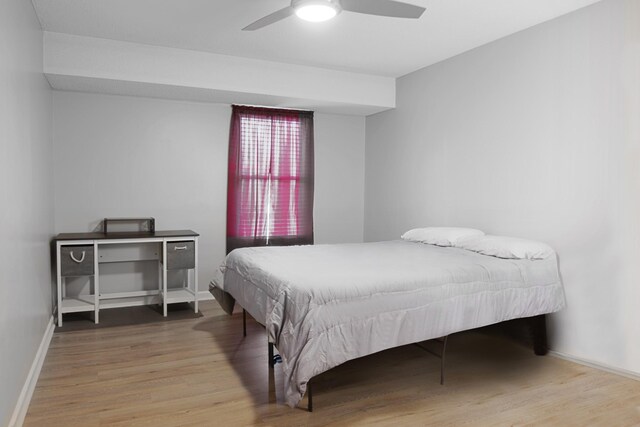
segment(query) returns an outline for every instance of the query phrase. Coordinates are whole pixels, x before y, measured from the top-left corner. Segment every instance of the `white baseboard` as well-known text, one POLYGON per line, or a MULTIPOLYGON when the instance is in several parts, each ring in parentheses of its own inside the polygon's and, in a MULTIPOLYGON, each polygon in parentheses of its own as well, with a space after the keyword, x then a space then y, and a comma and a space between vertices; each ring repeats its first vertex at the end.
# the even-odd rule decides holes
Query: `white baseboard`
POLYGON ((555 357, 576 363, 593 368, 615 374, 626 377, 632 379, 640 381, 640 373, 635 372, 620 368, 614 367, 608 365, 577 357, 556 351, 552 350, 549 350, 548 354, 555 357))
POLYGON ((39 347, 23 387, 9 423, 9 427, 17 427, 22 426, 34 391, 40 374, 41 369, 51 341, 55 327, 54 317, 52 316, 50 319, 39 347))
POLYGON ((198 300, 201 301, 210 300, 214 300, 214 298, 212 294, 208 291, 199 291, 198 294, 198 300))

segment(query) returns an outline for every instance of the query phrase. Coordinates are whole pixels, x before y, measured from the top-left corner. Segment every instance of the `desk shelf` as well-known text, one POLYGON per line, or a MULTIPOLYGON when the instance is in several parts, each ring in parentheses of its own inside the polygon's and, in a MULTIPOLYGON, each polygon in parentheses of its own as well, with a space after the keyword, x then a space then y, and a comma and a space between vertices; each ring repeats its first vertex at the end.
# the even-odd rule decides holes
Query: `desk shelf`
POLYGON ((127 307, 149 305, 162 304, 162 299, 161 299, 158 291, 153 291, 143 295, 143 292, 132 292, 131 295, 121 294, 114 295, 100 296, 100 304, 99 302, 100 309, 105 309, 127 307))
POLYGON ((61 304, 61 311, 64 313, 71 313, 80 312, 95 311, 95 303, 94 305, 95 297, 92 295, 79 295, 74 297, 67 297, 62 299, 61 304))
POLYGON ((196 298, 195 293, 191 289, 185 288, 178 289, 167 289, 166 299, 168 303, 175 303, 194 302, 196 298))

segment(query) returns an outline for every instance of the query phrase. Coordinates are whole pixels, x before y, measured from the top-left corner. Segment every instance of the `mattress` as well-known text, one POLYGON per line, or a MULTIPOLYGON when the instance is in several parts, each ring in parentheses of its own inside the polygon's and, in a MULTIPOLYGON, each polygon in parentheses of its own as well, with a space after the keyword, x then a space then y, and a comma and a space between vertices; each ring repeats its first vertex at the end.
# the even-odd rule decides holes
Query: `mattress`
POLYGON ((274 344, 282 356, 286 402, 291 406, 297 405, 304 395, 308 381, 315 376, 347 361, 390 348, 444 336, 454 333, 516 318, 527 317, 559 311, 564 305, 564 296, 555 256, 542 260, 519 260, 495 258, 462 249, 429 245, 399 240, 373 243, 282 247, 246 248, 235 250, 228 255, 212 285, 229 294, 259 322, 266 326, 269 342, 274 344))

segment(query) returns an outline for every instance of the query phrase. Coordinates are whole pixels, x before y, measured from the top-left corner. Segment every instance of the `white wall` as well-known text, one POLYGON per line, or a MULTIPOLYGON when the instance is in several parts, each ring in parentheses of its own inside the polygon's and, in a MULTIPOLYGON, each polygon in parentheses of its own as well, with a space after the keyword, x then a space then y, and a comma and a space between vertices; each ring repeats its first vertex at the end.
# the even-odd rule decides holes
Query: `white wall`
POLYGON ((365 119, 360 117, 322 114, 316 114, 314 122, 315 130, 315 185, 314 230, 316 243, 354 243, 363 241, 364 187, 365 165, 364 161, 365 141, 365 119))
MULTIPOLYGON (((226 105, 68 92, 54 92, 55 232, 91 231, 103 217, 136 216, 154 216, 157 229, 192 229, 200 233, 200 289, 204 291, 225 254, 227 163, 227 154, 231 108, 226 105)), ((344 242, 361 242, 363 238, 364 182, 364 117, 315 114, 316 191, 315 196, 315 234, 317 243, 344 242)), ((116 278, 107 286, 120 288, 116 278)))
POLYGON ((53 186, 51 160, 51 91, 42 73, 42 33, 31 2, 22 0, 5 0, 0 3, 0 233, 3 243, 0 247, 0 426, 8 423, 52 313, 50 256, 49 243, 53 229, 53 186))
POLYGON ((396 110, 368 117, 366 122, 365 237, 367 241, 396 238, 410 227, 433 225, 475 226, 488 232, 547 241, 558 251, 568 307, 552 318, 552 347, 558 351, 640 373, 640 273, 638 260, 640 256, 640 136, 640 95, 638 80, 640 73, 640 1, 607 0, 500 40, 403 77, 398 81, 396 110))

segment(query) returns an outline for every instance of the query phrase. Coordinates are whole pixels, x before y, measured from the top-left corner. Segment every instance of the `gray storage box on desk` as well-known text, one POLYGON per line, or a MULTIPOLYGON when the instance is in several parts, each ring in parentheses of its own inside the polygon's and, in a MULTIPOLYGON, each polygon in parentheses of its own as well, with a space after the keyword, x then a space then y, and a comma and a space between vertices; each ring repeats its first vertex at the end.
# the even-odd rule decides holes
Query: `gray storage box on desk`
POLYGON ((195 246, 194 241, 172 241, 166 243, 167 270, 187 269, 195 268, 195 246))
POLYGON ((83 245, 81 246, 62 246, 60 249, 60 256, 61 276, 65 277, 80 276, 94 275, 95 270, 94 261, 94 245, 83 245))

